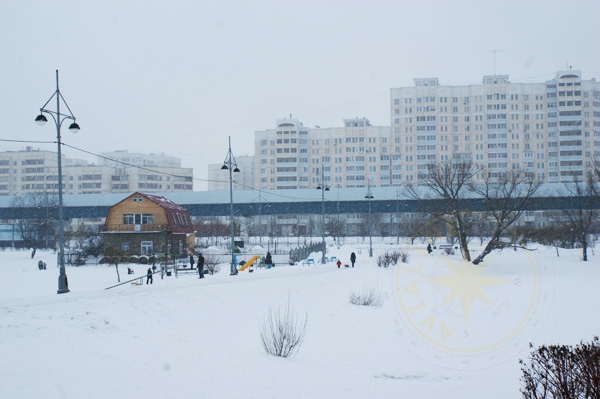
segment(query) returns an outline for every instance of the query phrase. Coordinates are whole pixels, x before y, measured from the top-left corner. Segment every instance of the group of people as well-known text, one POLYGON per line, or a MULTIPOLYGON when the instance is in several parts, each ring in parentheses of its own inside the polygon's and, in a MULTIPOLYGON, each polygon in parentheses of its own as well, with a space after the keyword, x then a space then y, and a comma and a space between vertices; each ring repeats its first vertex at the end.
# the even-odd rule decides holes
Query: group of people
MULTIPOLYGON (((352 267, 353 269, 356 261, 356 256, 354 252, 352 252, 350 256, 350 260, 352 267)), ((340 259, 338 259, 338 261, 336 263, 338 268, 340 268, 342 263, 340 259)), ((348 265, 345 266, 348 267, 348 265)))
POLYGON ((47 266, 46 262, 45 262, 41 260, 39 260, 38 265, 38 269, 41 270, 46 270, 46 266, 47 266))
MULTIPOLYGON (((198 256, 197 264, 199 276, 200 279, 204 278, 204 265, 205 259, 201 253, 199 253, 198 256)), ((148 268, 147 273, 147 277, 146 284, 152 284, 153 282, 153 276, 154 272, 152 268, 148 268)), ((195 263, 195 259, 192 253, 190 256, 190 264, 191 268, 193 268, 195 263)))
MULTIPOLYGON (((198 256, 197 265, 199 276, 200 279, 204 278, 204 265, 205 259, 202 254, 203 253, 199 253, 198 256)), ((190 254, 190 267, 193 268, 195 262, 193 254, 190 254)))

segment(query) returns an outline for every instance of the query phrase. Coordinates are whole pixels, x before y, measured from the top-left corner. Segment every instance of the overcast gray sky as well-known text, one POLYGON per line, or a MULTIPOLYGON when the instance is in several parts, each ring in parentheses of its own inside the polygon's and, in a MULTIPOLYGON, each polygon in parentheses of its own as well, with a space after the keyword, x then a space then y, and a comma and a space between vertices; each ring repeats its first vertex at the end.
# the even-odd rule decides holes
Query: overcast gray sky
MULTIPOLYGON (((412 85, 414 77, 438 77, 442 84, 480 83, 483 75, 494 73, 494 48, 497 74, 509 74, 512 82, 544 81, 568 65, 583 71, 583 79, 600 78, 599 23, 600 2, 596 0, 446 1, 323 0, 185 1, 129 1, 3 0, 0 4, 0 107, 2 139, 53 140, 56 131, 49 125, 41 128, 32 121, 55 89, 55 69, 60 71, 60 89, 82 128, 76 136, 63 129, 63 142, 94 153, 123 149, 133 152, 164 153, 182 158, 183 166, 195 168, 195 190, 206 190, 206 164, 223 162, 227 152, 227 136, 231 135, 234 156, 253 155, 254 131, 273 128, 276 119, 293 115, 307 126, 340 127, 342 118, 368 117, 374 125, 390 125, 389 89, 412 85)), ((0 142, 0 150, 16 150, 32 144, 0 142)), ((88 155, 66 147, 64 153, 70 157, 96 160, 88 155)), ((55 144, 33 144, 34 147, 55 151, 55 144)))

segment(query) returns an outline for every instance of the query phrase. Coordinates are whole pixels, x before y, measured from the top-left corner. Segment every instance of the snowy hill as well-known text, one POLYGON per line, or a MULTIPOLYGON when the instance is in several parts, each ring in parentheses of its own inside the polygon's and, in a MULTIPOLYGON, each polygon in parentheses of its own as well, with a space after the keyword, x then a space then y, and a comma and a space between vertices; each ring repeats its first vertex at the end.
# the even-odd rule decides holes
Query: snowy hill
MULTIPOLYGON (((600 269, 593 254, 589 263, 580 262, 580 250, 562 250, 559 258, 553 249, 541 248, 531 252, 506 250, 492 255, 478 268, 461 263, 459 255, 427 254, 422 246, 403 249, 409 252, 408 263, 386 268, 376 267, 377 254, 402 249, 389 245, 376 245, 374 259, 362 245, 331 248, 329 252, 347 263, 352 250, 358 255, 356 268, 337 268, 334 263, 310 266, 283 266, 230 276, 226 264, 219 273, 201 280, 193 273, 163 278, 156 274, 152 285, 134 286, 127 284, 105 291, 118 281, 114 265, 67 267, 70 294, 56 295, 58 274, 53 254, 40 252, 32 260, 29 252, 1 252, 0 298, 2 315, 0 325, 0 397, 5 398, 335 398, 520 398, 518 359, 528 356, 527 344, 575 344, 600 333, 600 321, 595 315, 600 303, 600 269), (308 316, 306 339, 294 358, 278 358, 266 355, 258 335, 267 311, 284 306, 289 302, 300 317, 308 316), (350 293, 373 289, 384 301, 378 308, 349 304, 350 293), (36 264, 40 258, 48 262, 48 269, 39 271, 36 264)), ((144 276, 147 265, 131 265, 137 276, 144 276)), ((129 278, 125 265, 120 265, 122 282, 129 278)))

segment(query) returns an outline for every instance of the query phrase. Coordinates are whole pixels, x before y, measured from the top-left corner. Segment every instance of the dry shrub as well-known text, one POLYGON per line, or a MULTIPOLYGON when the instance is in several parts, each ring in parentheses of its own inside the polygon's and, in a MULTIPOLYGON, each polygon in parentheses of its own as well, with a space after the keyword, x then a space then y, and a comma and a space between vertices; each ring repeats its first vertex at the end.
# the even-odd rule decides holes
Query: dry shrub
POLYGON ((290 303, 289 299, 285 306, 274 309, 270 307, 266 315, 260 330, 260 335, 263 346, 266 352, 271 355, 286 358, 296 354, 305 337, 308 315, 305 315, 304 320, 300 320, 297 312, 290 303))
POLYGON ((383 302, 381 295, 373 288, 364 288, 360 291, 354 291, 350 293, 350 303, 355 305, 364 306, 381 306, 383 302))

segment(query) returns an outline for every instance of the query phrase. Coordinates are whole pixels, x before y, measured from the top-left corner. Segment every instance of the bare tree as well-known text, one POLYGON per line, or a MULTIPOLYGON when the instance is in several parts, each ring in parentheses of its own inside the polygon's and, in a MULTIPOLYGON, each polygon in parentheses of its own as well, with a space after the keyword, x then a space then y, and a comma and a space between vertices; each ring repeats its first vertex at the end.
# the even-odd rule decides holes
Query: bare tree
POLYGON ((216 217, 206 217, 208 218, 195 217, 193 220, 194 228, 196 233, 196 237, 200 238, 205 237, 207 244, 211 242, 216 245, 218 237, 225 237, 230 235, 230 227, 229 223, 225 223, 222 218, 216 217))
POLYGON ((401 217, 401 221, 398 227, 398 235, 406 237, 410 239, 411 246, 414 243, 415 239, 418 238, 418 235, 423 233, 421 229, 422 224, 424 219, 430 216, 423 213, 416 213, 414 214, 403 214, 401 217))
POLYGON ((582 247, 582 261, 588 261, 587 251, 590 244, 587 238, 597 229, 599 212, 598 205, 598 190, 596 181, 594 177, 590 175, 585 182, 577 181, 564 185, 571 198, 573 206, 569 209, 565 209, 560 212, 560 220, 568 229, 575 239, 582 247))
POLYGON ((342 221, 338 220, 335 218, 330 218, 328 222, 326 224, 326 228, 330 235, 334 237, 338 237, 343 236, 343 229, 345 225, 346 224, 342 221))
POLYGON ((54 246, 56 241, 56 233, 57 221, 54 217, 54 211, 57 207, 57 198, 46 193, 28 193, 28 194, 13 197, 10 204, 14 208, 28 208, 32 210, 30 217, 16 220, 16 227, 17 231, 26 246, 34 249, 54 246))
POLYGON ((469 161, 453 162, 449 161, 439 164, 434 163, 427 165, 428 174, 426 178, 422 180, 424 186, 428 188, 433 196, 439 200, 432 204, 423 200, 432 199, 429 193, 422 194, 415 186, 407 186, 409 196, 419 201, 427 206, 422 210, 435 217, 450 216, 444 219, 448 224, 450 234, 457 236, 463 258, 467 261, 471 261, 468 245, 468 232, 473 222, 465 198, 468 187, 477 171, 474 165, 469 161))
POLYGON ((217 258, 215 255, 209 254, 205 254, 205 259, 204 268, 208 271, 210 275, 214 275, 216 273, 220 271, 220 267, 218 263, 217 258))
POLYGON ((487 218, 483 217, 477 220, 474 225, 472 230, 473 236, 477 237, 480 245, 483 245, 492 235, 494 230, 492 225, 490 227, 490 222, 487 218))
POLYGON ((592 173, 596 182, 600 182, 600 158, 594 158, 594 160, 592 162, 592 173))
MULTIPOLYGON (((552 223, 548 226, 535 229, 530 233, 531 239, 543 245, 552 246, 554 247, 558 258, 560 256, 558 248, 572 248, 574 243, 570 234, 569 233, 569 229, 561 223, 557 222, 558 223, 552 223)), ((559 211, 546 212, 546 217, 550 220, 554 221, 559 221, 561 220, 559 211)))
POLYGON ((70 246, 82 250, 86 255, 99 256, 103 251, 103 238, 101 234, 102 226, 94 225, 89 225, 81 224, 77 230, 73 231, 65 232, 66 241, 70 243, 70 246))
POLYGON ((107 263, 113 264, 115 265, 118 279, 118 282, 120 282, 120 276, 118 267, 119 263, 122 263, 124 258, 124 251, 119 248, 113 247, 107 247, 104 254, 107 259, 106 258, 107 263))
POLYGON ((478 194, 483 198, 486 209, 486 216, 492 219, 495 224, 490 239, 483 250, 472 263, 478 265, 490 253, 496 248, 501 248, 503 245, 500 238, 506 231, 523 213, 531 202, 541 183, 518 168, 517 170, 510 171, 492 179, 485 174, 483 185, 472 186, 472 190, 478 194))

